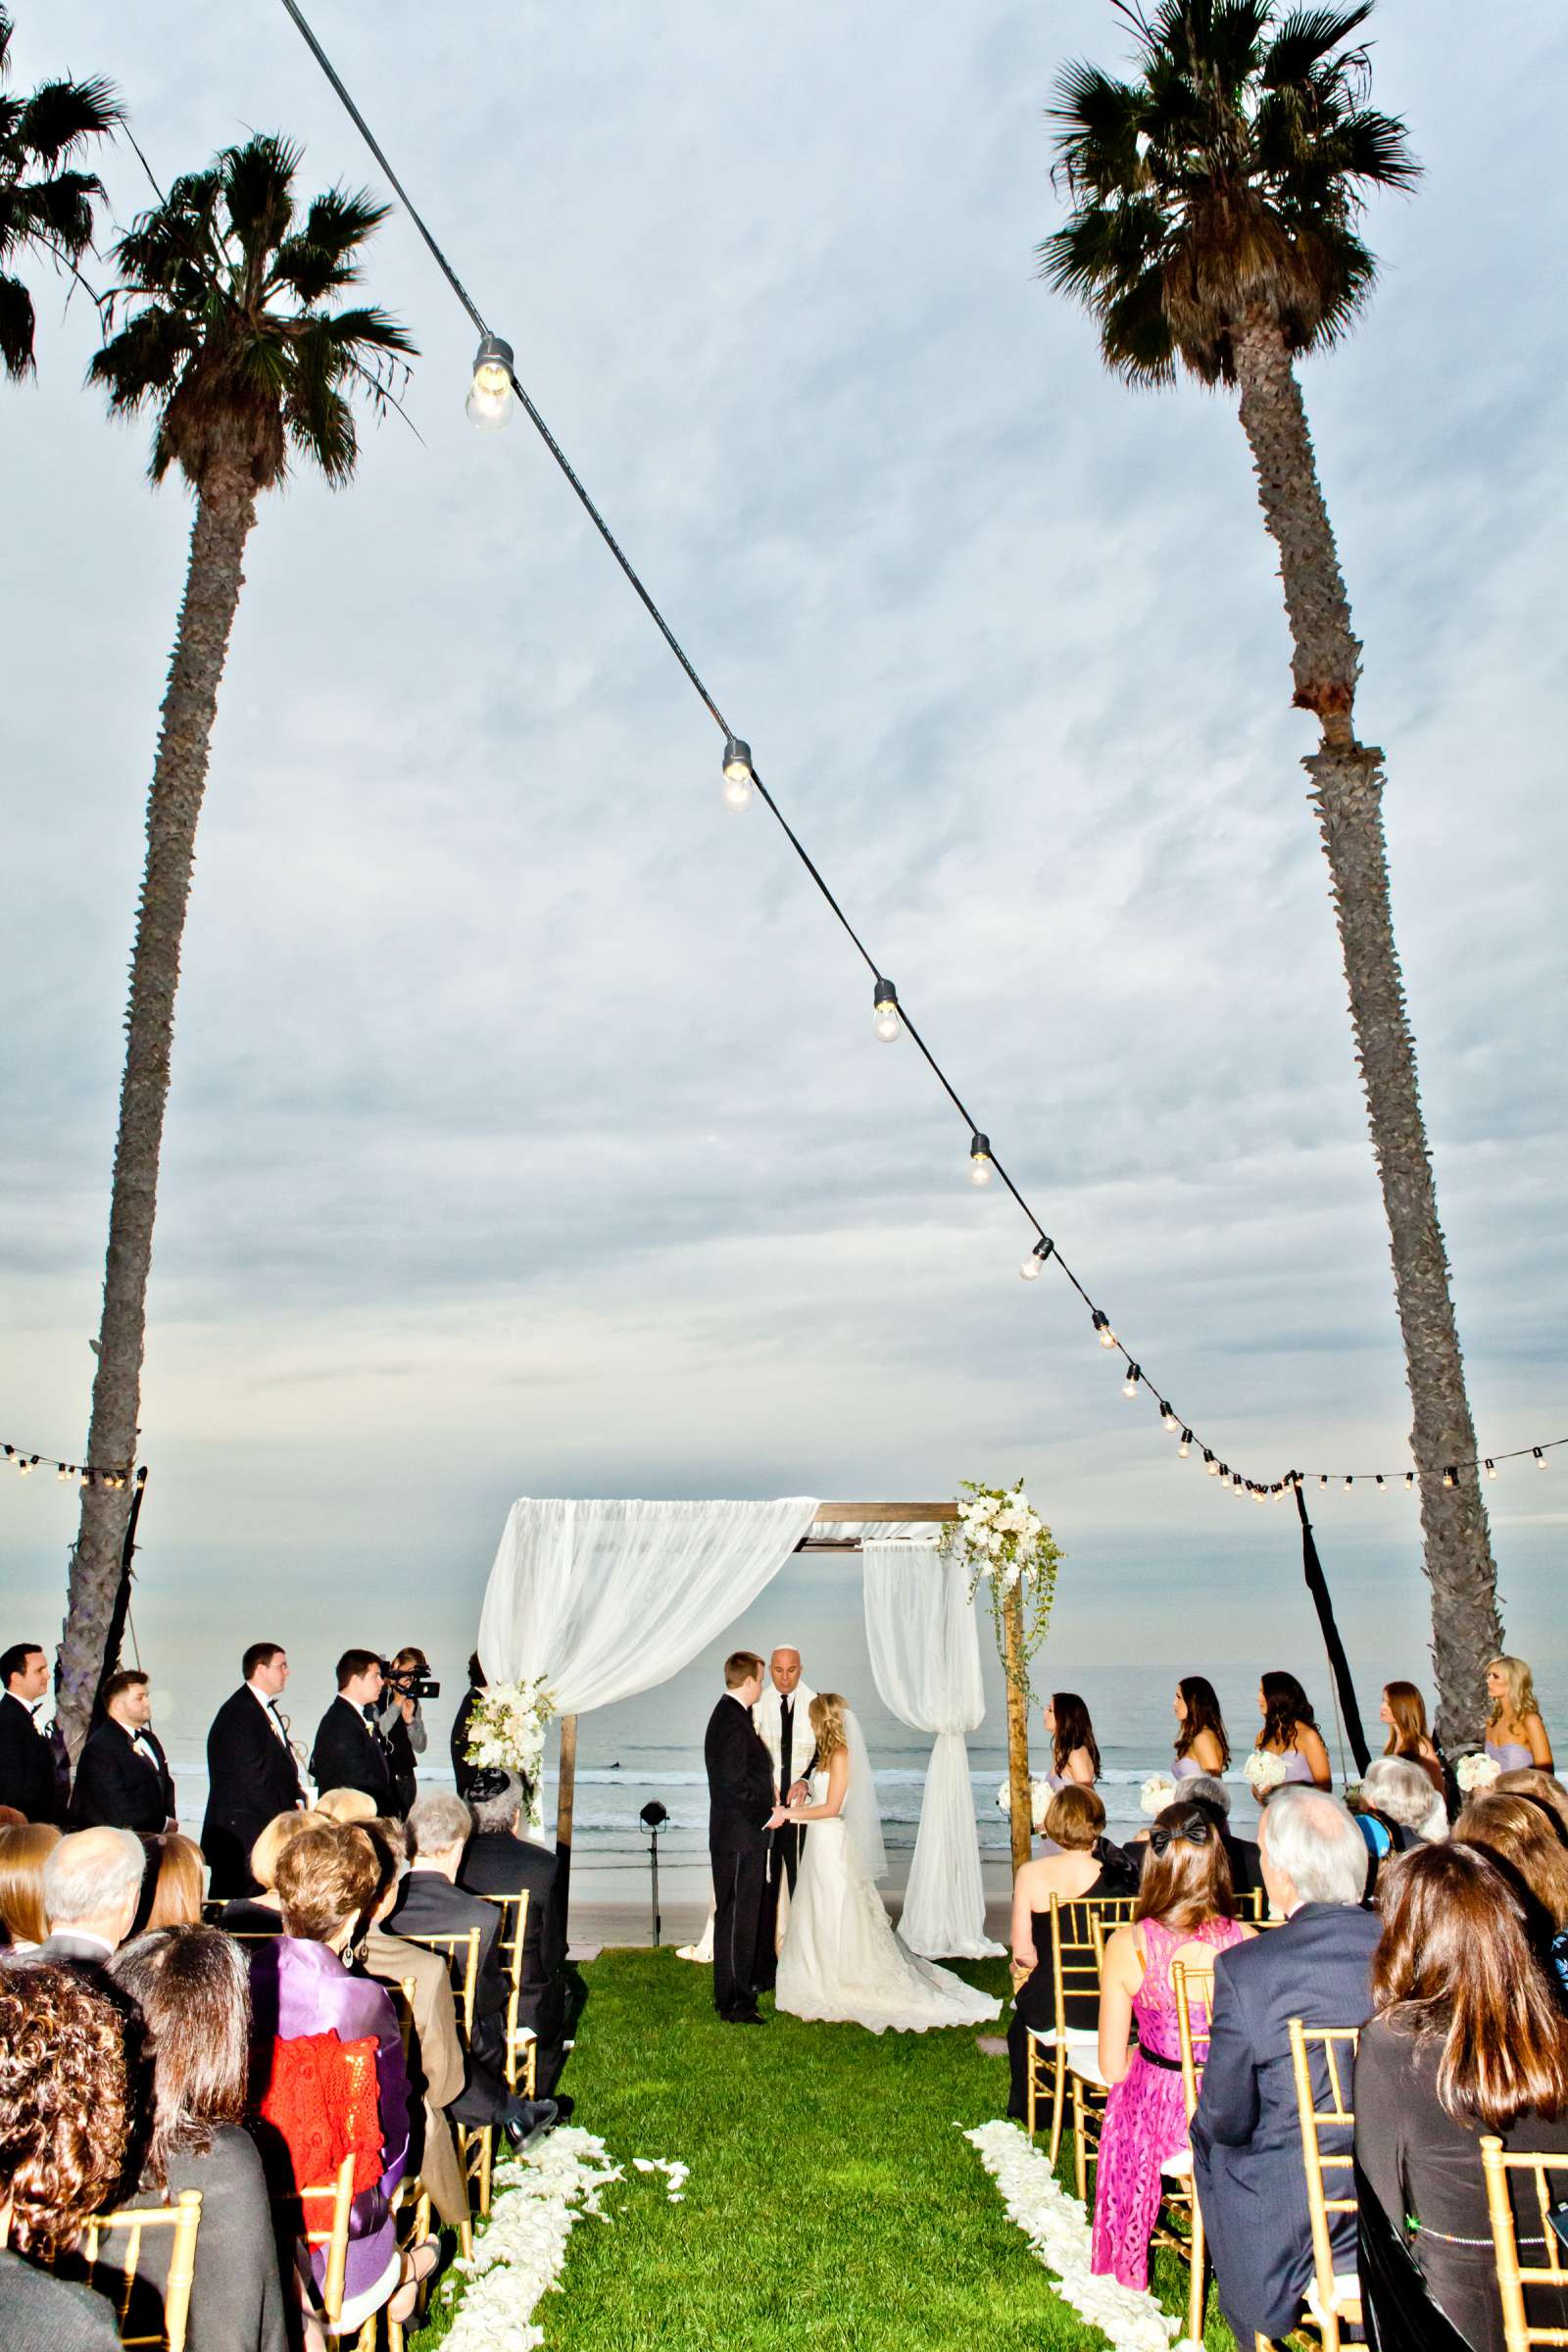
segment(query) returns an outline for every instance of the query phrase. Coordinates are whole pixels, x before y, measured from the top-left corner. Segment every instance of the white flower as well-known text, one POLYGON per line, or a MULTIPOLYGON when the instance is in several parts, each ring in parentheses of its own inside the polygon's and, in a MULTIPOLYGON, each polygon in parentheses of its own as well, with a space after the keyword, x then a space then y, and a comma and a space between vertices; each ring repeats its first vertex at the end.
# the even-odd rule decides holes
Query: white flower
POLYGON ((1023 2230, 1032 2251, 1055 2279, 1061 2299, 1107 2337, 1115 2352, 1169 2352, 1182 2323, 1163 2312, 1149 2292, 1125 2287, 1090 2271, 1091 2233, 1085 2208, 1056 2183, 1049 2163, 1016 2123, 997 2121, 965 2133, 1002 2194, 1009 2218, 1023 2230))
POLYGON ((1175 1799, 1175 1785, 1171 1777, 1156 1773, 1144 1781, 1141 1790, 1141 1809, 1146 1816, 1153 1817, 1175 1799))
POLYGON ((1010 1811, 1010 1780, 1004 1778, 999 1785, 996 1801, 999 1810, 1005 1814, 1010 1811))
POLYGON ((1500 1776, 1500 1769, 1495 1759, 1482 1752, 1474 1752, 1461 1757, 1456 1765, 1455 1778, 1460 1790, 1467 1794, 1493 1788, 1500 1776))
POLYGON ((1244 1766, 1244 1774, 1254 1795, 1260 1800, 1268 1793, 1285 1783, 1288 1776, 1288 1769, 1284 1757, 1275 1751, 1255 1748, 1248 1757, 1244 1766))

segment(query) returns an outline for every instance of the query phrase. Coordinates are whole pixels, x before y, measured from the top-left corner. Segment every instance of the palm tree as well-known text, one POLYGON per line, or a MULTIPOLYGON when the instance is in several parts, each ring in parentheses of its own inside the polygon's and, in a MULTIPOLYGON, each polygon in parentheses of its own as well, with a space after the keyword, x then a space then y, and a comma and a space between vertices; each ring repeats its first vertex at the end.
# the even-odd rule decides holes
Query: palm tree
MULTIPOLYGON (((73 167, 90 140, 109 132, 122 116, 110 82, 99 78, 77 83, 67 79, 44 83, 26 97, 0 90, 0 365, 18 381, 34 371, 34 308, 25 284, 11 270, 23 255, 46 258, 73 274, 92 244, 94 201, 104 195, 99 179, 73 167)), ((0 7, 0 83, 7 77, 14 20, 0 7)))
POLYGON ((189 559, 148 804, 148 844, 132 964, 105 1281, 87 1459, 109 1474, 84 1486, 61 1662, 61 1721, 74 1748, 87 1729, 118 1580, 130 1490, 120 1482, 134 1459, 149 1270, 181 941, 220 680, 242 585, 242 561, 260 494, 283 483, 291 458, 315 464, 334 487, 352 479, 358 449, 351 394, 361 392, 378 412, 394 397, 391 372, 416 350, 403 328, 377 307, 331 308, 331 299, 361 279, 361 252, 388 209, 341 188, 317 197, 301 217, 292 194, 300 151, 275 136, 259 136, 220 154, 208 170, 182 178, 114 248, 122 281, 109 297, 112 333, 88 369, 118 416, 153 413, 152 480, 176 466, 196 495, 189 559))
POLYGON ((1449 1740, 1479 1733, 1482 1666, 1502 1645, 1488 1524, 1475 1475, 1475 1445, 1393 923, 1382 814, 1383 756, 1353 730, 1359 653, 1295 368, 1295 358, 1340 341, 1368 300, 1377 267, 1359 229, 1368 191, 1408 189, 1419 174, 1401 122, 1371 107, 1369 53, 1356 40, 1373 5, 1283 9, 1276 0, 1161 0, 1151 16, 1131 0, 1111 0, 1133 28, 1139 72, 1128 81, 1076 63, 1058 80, 1056 178, 1071 202, 1070 218, 1040 249, 1044 277, 1090 309, 1107 367, 1135 385, 1165 386, 1182 367, 1205 384, 1236 385, 1266 524, 1277 545, 1294 653, 1295 704, 1317 716, 1321 741, 1305 764, 1330 871, 1372 1139, 1381 1178, 1407 1370, 1443 1732, 1449 1740))

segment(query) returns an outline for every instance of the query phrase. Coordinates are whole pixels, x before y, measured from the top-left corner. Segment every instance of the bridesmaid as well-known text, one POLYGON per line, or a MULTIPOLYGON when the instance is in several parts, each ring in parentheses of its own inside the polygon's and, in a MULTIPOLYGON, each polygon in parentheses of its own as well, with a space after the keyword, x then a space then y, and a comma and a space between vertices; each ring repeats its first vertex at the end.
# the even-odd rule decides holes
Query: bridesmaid
POLYGON ((1383 1754, 1416 1763, 1427 1773, 1440 1796, 1446 1796, 1446 1778, 1442 1759, 1428 1732, 1425 1705, 1418 1688, 1406 1681, 1394 1681, 1385 1686, 1378 1720, 1389 1729, 1390 1736, 1383 1754))
POLYGON ((1101 1760, 1087 1704, 1079 1694, 1065 1691, 1053 1692, 1044 1712, 1044 1726, 1053 1742, 1053 1769, 1048 1779, 1054 1791, 1073 1784, 1092 1788, 1099 1779, 1101 1760))
POLYGON ((1549 1773, 1554 1771, 1552 1750, 1535 1695, 1531 1668, 1522 1658, 1501 1654, 1491 1661, 1486 1672, 1486 1688, 1492 1703, 1484 1749, 1503 1773, 1533 1768, 1549 1773))
POLYGON ((1258 1703, 1262 1723, 1254 1747, 1283 1757, 1287 1784, 1312 1785, 1325 1791, 1332 1788, 1332 1773, 1327 1750, 1317 1727, 1311 1705, 1299 1681, 1288 1671, 1264 1673, 1259 1685, 1258 1703))
POLYGON ((1178 1728, 1173 1775, 1176 1782, 1200 1775, 1220 1779, 1229 1766, 1231 1752, 1217 1696, 1210 1682, 1202 1676, 1187 1676, 1177 1683, 1173 1706, 1178 1728))

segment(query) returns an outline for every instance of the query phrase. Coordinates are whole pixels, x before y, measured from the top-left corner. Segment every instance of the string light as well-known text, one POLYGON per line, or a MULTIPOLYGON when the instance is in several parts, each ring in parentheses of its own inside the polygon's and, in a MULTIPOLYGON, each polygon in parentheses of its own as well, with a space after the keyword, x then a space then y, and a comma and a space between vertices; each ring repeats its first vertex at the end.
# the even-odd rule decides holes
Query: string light
POLYGON ((514 353, 511 345, 499 336, 487 333, 482 337, 474 362, 471 382, 466 405, 467 417, 479 430, 496 431, 505 426, 511 416, 514 394, 514 353))
POLYGON ((977 1132, 971 1135, 969 1176, 971 1183, 977 1187, 988 1185, 992 1180, 994 1170, 989 1138, 985 1135, 977 1132))
POLYGON ((1048 1237, 1042 1236, 1031 1251, 1020 1263, 1019 1272, 1022 1279, 1032 1281, 1038 1279, 1044 1265, 1053 1254, 1054 1246, 1048 1237))
POLYGON ((1177 1419, 1168 1402, 1162 1399, 1160 1406, 1160 1418, 1162 1426, 1167 1430, 1175 1429, 1178 1425, 1177 1419))
POLYGON ((1494 1481, 1497 1475, 1494 1462, 1490 1456, 1485 1459, 1485 1468, 1486 1476, 1494 1481))
POLYGON ((1543 1446, 1537 1446, 1532 1450, 1537 1469, 1544 1470, 1546 1466, 1543 1446))
POLYGON ((874 999, 874 1032, 879 1041, 889 1043, 897 1041, 901 1028, 896 987, 889 979, 878 977, 875 984, 874 999))
POLYGON ((1188 1458, 1190 1454, 1193 1441, 1193 1433, 1191 1429, 1183 1427, 1178 1449, 1179 1458, 1188 1458))
POLYGON ((1123 1394, 1129 1397, 1136 1397, 1141 1377, 1141 1368, 1137 1363, 1130 1363, 1126 1378, 1123 1383, 1123 1394))
POLYGON ((1413 1491, 1414 1483, 1414 1473, 1408 1470, 1404 1475, 1404 1483, 1407 1491, 1413 1491))
POLYGON ((1452 1466, 1447 1466, 1443 1473, 1443 1486, 1446 1489, 1454 1489, 1458 1483, 1456 1467, 1452 1466))
POLYGON ((1110 1326, 1108 1316, 1101 1309, 1095 1307, 1092 1311, 1092 1323, 1097 1332, 1102 1347, 1107 1349, 1114 1349, 1118 1345, 1115 1333, 1110 1326))
MULTIPOLYGON (((28 1477, 41 1468, 52 1469, 56 1474, 56 1483, 67 1483, 75 1479, 81 1487, 123 1488, 129 1484, 131 1474, 127 1471, 76 1463, 58 1457, 45 1457, 10 1443, 0 1443, 0 1458, 15 1468, 21 1477, 28 1477)), ((146 1481, 146 1469, 136 1470, 135 1477, 138 1486, 146 1481)))
POLYGON ((722 761, 722 799, 725 807, 734 811, 744 810, 752 800, 755 781, 750 745, 742 739, 727 735, 722 761))
POLYGON ((1219 1475, 1219 1465, 1211 1449, 1205 1446, 1202 1450, 1202 1456, 1206 1475, 1213 1477, 1219 1475))

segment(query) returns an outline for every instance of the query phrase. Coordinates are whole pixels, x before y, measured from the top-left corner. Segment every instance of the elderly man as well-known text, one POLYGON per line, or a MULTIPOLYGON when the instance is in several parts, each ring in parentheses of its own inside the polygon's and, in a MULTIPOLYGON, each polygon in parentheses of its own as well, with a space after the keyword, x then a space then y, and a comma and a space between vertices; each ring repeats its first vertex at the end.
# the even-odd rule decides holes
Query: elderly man
POLYGON ((77 1764, 72 1801, 72 1822, 80 1829, 105 1826, 153 1836, 175 1828, 175 1793, 165 1754, 151 1727, 151 1702, 148 1676, 137 1669, 112 1673, 103 1686, 104 1716, 85 1741, 77 1764))
MULTIPOLYGON (((1381 1924, 1360 1906, 1368 1855, 1358 1826, 1341 1802, 1318 1790, 1289 1786, 1273 1794, 1261 1816, 1259 1848, 1271 1912, 1285 1924, 1217 1957, 1209 2050, 1191 2136, 1195 2174, 1222 2308, 1240 2343, 1286 2335, 1297 2323, 1313 2270, 1301 2144, 1288 2031, 1293 2016, 1309 2026, 1359 2027, 1371 2013, 1370 1971, 1381 1924)), ((1334 2217, 1335 2270, 1356 2267, 1354 2217, 1334 2217)))
POLYGON ((479 1967, 466 2087, 448 2110, 459 2122, 501 2125, 514 2147, 527 2147, 570 2112, 570 2102, 543 2099, 530 2102, 508 2092, 505 2082, 508 1988, 497 1944, 503 1915, 496 1905, 458 1886, 456 1880, 473 1825, 467 1804, 452 1793, 435 1789, 417 1798, 409 1815, 410 1866, 386 1924, 394 1935, 416 1939, 427 1935, 451 1936, 479 1929, 479 1967))
POLYGON ((127 1937, 139 1903, 146 1865, 146 1849, 133 1832, 110 1827, 96 1827, 64 1837, 44 1861, 43 1905, 50 1933, 38 1955, 49 1960, 100 1968, 127 1937))
POLYGON ((461 1887, 482 1896, 528 1894, 517 2022, 535 2034, 536 2084, 542 2094, 552 2093, 564 2062, 564 1985, 562 1975, 566 1949, 556 1893, 557 1853, 519 1834, 524 1817, 524 1786, 517 1777, 488 1770, 475 1773, 468 1795, 475 1829, 458 1875, 461 1887))

